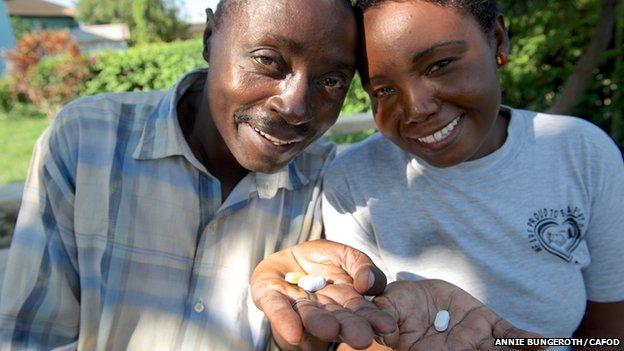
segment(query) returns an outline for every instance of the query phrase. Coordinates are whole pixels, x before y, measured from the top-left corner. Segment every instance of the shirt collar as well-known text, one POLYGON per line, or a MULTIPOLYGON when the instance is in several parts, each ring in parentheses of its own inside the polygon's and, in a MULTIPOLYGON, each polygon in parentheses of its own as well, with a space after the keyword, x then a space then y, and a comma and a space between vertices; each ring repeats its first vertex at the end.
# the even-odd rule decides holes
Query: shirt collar
MULTIPOLYGON (((154 160, 179 155, 183 156, 198 169, 209 174, 205 168, 194 155, 190 149, 183 134, 178 120, 177 105, 180 99, 187 91, 199 89, 203 86, 207 77, 207 68, 192 70, 182 77, 176 84, 161 100, 157 106, 148 117, 139 142, 133 154, 134 158, 138 160, 154 160)), ((296 190, 308 184, 310 179, 297 167, 296 159, 276 172, 270 174, 253 172, 249 175, 255 178, 255 182, 246 182, 240 190, 248 196, 253 192, 257 191, 259 198, 272 198, 281 187, 290 190, 296 190)))
POLYGON ((138 144, 133 154, 134 158, 140 160, 154 160, 176 155, 184 156, 190 162, 195 166, 204 171, 205 169, 193 154, 188 145, 179 124, 177 110, 177 105, 180 99, 187 91, 192 90, 201 89, 205 81, 207 74, 207 69, 204 68, 191 71, 183 76, 170 91, 168 91, 148 117, 144 127, 138 144))

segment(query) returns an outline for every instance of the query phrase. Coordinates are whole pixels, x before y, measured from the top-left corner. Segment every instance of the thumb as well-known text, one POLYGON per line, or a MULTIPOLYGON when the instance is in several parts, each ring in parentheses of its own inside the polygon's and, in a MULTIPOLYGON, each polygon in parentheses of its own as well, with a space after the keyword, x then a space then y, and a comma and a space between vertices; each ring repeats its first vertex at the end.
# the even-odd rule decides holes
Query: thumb
POLYGON ((314 271, 315 265, 326 266, 331 266, 338 269, 341 273, 336 273, 336 269, 327 273, 334 273, 333 279, 346 283, 352 283, 354 288, 359 294, 368 295, 376 295, 382 293, 385 288, 387 280, 384 274, 365 253, 354 248, 340 243, 322 239, 305 242, 292 247, 291 252, 295 260, 303 270, 307 272, 314 271))
POLYGON ((373 262, 368 255, 352 247, 343 244, 343 267, 348 274, 353 278, 353 285, 356 291, 363 295, 378 295, 384 292, 387 283, 387 279, 384 273, 373 262))
POLYGON ((387 279, 385 275, 378 267, 371 263, 372 264, 364 264, 358 267, 357 270, 353 276, 354 282, 354 287, 358 293, 365 295, 378 295, 383 293, 387 283, 387 279))

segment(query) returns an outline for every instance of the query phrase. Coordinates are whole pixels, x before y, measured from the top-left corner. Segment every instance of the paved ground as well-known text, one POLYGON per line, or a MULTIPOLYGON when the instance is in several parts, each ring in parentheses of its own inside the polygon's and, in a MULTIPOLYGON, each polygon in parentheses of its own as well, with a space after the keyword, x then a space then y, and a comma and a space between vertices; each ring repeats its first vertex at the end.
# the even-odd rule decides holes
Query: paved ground
POLYGON ((6 265, 6 262, 8 258, 8 249, 4 249, 0 250, 0 284, 1 286, 4 277, 4 273, 6 265))

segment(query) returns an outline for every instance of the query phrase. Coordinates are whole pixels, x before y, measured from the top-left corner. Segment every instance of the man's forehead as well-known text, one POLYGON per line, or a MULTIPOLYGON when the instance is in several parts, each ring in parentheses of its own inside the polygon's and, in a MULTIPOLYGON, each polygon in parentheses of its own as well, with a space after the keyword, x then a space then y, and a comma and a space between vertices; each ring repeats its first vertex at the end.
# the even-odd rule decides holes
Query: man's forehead
POLYGON ((271 37, 291 40, 280 40, 291 49, 296 49, 296 45, 304 45, 314 42, 321 44, 331 43, 337 36, 343 34, 348 30, 353 30, 349 26, 355 26, 355 20, 347 0, 240 0, 242 5, 228 15, 227 26, 231 26, 243 39, 258 40, 262 38, 271 37))
POLYGON ((301 22, 320 22, 330 19, 337 21, 345 21, 346 18, 353 16, 349 0, 222 0, 222 7, 219 15, 227 17, 223 24, 229 27, 243 27, 243 29, 250 31, 265 28, 267 24, 304 24, 301 22))

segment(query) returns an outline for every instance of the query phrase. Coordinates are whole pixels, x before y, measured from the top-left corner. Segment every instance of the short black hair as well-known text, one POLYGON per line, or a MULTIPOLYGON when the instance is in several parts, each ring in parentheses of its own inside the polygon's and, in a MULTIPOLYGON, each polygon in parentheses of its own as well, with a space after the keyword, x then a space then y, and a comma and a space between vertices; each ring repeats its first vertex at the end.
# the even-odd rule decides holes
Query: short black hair
POLYGON ((218 4, 215 10, 215 28, 219 28, 223 20, 226 16, 228 14, 235 9, 238 10, 241 4, 245 0, 221 0, 218 4))
MULTIPOLYGON (((475 19, 485 33, 490 33, 493 28, 497 18, 500 12, 496 0, 421 0, 443 7, 450 7, 469 14, 475 19)), ((399 1, 397 0, 356 0, 355 5, 360 8, 362 12, 369 8, 391 1, 399 1)))
MULTIPOLYGON (((218 4, 215 10, 215 28, 219 28, 223 21, 227 16, 230 12, 239 10, 242 4, 243 4, 248 0, 221 0, 218 4)), ((341 0, 342 3, 347 4, 351 9, 352 5, 352 0, 341 0)))

